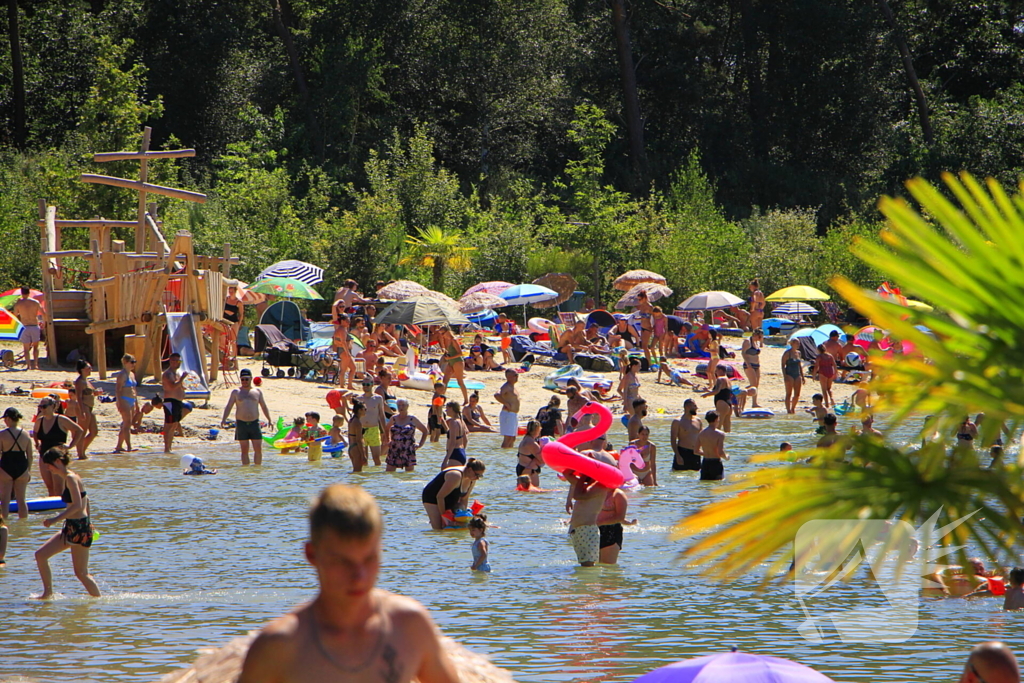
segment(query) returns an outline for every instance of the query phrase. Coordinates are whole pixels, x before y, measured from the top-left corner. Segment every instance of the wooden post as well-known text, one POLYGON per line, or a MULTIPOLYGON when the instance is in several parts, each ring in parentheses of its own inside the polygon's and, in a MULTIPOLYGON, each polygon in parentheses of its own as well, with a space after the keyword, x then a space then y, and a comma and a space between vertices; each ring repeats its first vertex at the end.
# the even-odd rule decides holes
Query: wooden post
POLYGON ((225 243, 223 249, 223 258, 224 260, 221 265, 221 271, 225 278, 229 278, 231 269, 231 247, 230 243, 225 243))
POLYGON ((141 158, 139 159, 140 169, 139 179, 142 186, 138 194, 138 223, 135 233, 135 252, 141 252, 146 251, 147 224, 145 219, 146 211, 146 194, 145 185, 148 180, 148 159, 144 154, 149 151, 152 129, 147 125, 144 129, 140 150, 141 158))
POLYGON ((217 380, 220 361, 220 346, 222 333, 218 324, 214 323, 212 337, 212 347, 210 351, 210 359, 209 380, 211 383, 217 380))
MULTIPOLYGON (((58 363, 55 330, 53 319, 53 300, 54 276, 51 270, 51 263, 56 264, 56 259, 51 260, 44 257, 42 264, 42 281, 45 306, 44 317, 46 329, 46 359, 49 366, 56 367, 58 363)), ((56 230, 55 225, 56 207, 47 207, 44 200, 39 200, 40 217, 44 219, 44 226, 41 231, 41 242, 44 252, 51 246, 56 230)))
MULTIPOLYGON (((92 340, 93 359, 98 371, 99 380, 106 380, 106 353, 105 344, 106 330, 102 329, 99 331, 95 331, 91 334, 92 340)), ((91 318, 93 324, 105 321, 105 292, 103 288, 93 290, 91 298, 92 308, 91 318)), ((100 256, 100 241, 94 238, 91 242, 93 267, 95 271, 95 279, 101 279, 103 275, 103 265, 100 256)), ((95 227, 97 231, 102 230, 95 227)))

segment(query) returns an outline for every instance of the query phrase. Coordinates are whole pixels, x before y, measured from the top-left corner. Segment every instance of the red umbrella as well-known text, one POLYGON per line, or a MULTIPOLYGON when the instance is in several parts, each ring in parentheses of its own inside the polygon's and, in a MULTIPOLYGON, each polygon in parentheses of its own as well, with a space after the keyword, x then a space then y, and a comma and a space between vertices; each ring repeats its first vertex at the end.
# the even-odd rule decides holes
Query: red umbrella
MULTIPOLYGON (((20 288, 14 288, 0 294, 0 306, 4 307, 9 309, 21 296, 21 292, 20 288)), ((45 296, 43 292, 33 289, 29 289, 29 298, 34 299, 45 307, 45 296)))

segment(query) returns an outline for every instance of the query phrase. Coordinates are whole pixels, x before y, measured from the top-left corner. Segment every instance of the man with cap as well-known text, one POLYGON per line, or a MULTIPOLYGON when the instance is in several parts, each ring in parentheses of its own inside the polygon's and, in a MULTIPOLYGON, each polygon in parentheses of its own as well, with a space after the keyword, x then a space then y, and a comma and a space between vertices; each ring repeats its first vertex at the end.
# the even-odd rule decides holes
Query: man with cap
POLYGON ((262 433, 260 427, 259 416, 261 408, 268 424, 273 421, 261 390, 252 386, 252 371, 244 367, 239 373, 241 387, 232 390, 222 416, 221 425, 223 427, 232 408, 236 407, 235 420, 236 424, 235 438, 240 444, 242 465, 249 465, 249 446, 253 448, 253 461, 255 465, 262 465, 262 433))

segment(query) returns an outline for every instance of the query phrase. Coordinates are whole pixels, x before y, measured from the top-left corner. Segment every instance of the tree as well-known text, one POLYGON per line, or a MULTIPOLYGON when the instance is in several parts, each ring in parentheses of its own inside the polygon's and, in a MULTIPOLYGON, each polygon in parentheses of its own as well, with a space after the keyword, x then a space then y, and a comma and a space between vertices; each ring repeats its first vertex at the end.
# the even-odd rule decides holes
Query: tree
MULTIPOLYGON (((892 412, 891 426, 906 426, 912 412, 929 415, 906 445, 891 445, 869 438, 847 438, 831 449, 814 451, 812 462, 759 469, 738 479, 731 490, 739 495, 711 504, 676 525, 676 534, 694 538, 683 552, 690 560, 711 560, 708 571, 720 577, 738 575, 766 561, 769 576, 789 565, 791 554, 785 552, 801 523, 817 519, 902 519, 915 526, 936 513, 941 526, 979 509, 972 522, 951 532, 954 542, 972 541, 991 555, 1001 552, 1009 558, 1024 529, 1024 470, 1021 463, 995 459, 986 469, 974 447, 957 446, 952 452, 932 434, 950 434, 967 414, 984 411, 978 442, 984 449, 995 442, 1005 421, 1015 430, 1024 420, 1024 307, 1024 248, 1017 237, 1024 231, 1024 196, 1009 197, 993 179, 984 187, 966 172, 958 178, 945 173, 946 193, 920 178, 909 181, 906 188, 921 207, 917 210, 904 200, 883 197, 879 207, 889 220, 881 244, 863 239, 854 243, 855 254, 907 292, 935 303, 935 312, 919 312, 882 300, 839 276, 833 286, 858 310, 897 338, 914 344, 913 352, 888 356, 878 352, 871 356, 875 379, 869 387, 879 398, 873 409, 892 412)), ((774 453, 757 458, 763 462, 780 457, 774 453)))
POLYGON ((420 230, 418 236, 407 237, 405 241, 411 248, 399 263, 431 268, 433 291, 442 291, 446 267, 455 271, 465 271, 471 267, 470 253, 475 248, 463 246, 463 236, 455 232, 446 232, 435 225, 420 230))
POLYGON ((25 90, 24 73, 19 26, 19 10, 17 0, 8 0, 8 37, 9 41, 12 67, 12 82, 14 105, 13 125, 14 141, 15 146, 20 149, 24 147, 27 135, 25 120, 25 90))

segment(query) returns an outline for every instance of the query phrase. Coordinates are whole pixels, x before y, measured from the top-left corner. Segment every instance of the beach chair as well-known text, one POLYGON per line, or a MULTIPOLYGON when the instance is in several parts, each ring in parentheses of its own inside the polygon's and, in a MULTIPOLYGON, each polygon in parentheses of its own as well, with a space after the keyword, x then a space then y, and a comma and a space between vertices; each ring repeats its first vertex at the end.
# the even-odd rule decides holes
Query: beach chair
POLYGON ((560 323, 564 326, 572 326, 581 319, 575 312, 558 312, 560 323))
POLYGON ((830 323, 841 326, 843 324, 842 311, 836 302, 826 301, 822 303, 821 301, 823 310, 827 317, 830 323))

